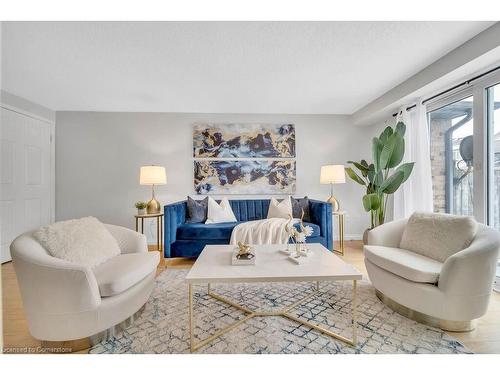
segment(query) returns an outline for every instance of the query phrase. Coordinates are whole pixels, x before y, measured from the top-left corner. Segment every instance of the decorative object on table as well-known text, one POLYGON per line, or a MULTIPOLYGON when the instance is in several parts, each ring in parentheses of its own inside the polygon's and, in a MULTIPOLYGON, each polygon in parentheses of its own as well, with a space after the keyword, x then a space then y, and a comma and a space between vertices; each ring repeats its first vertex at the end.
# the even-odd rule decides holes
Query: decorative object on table
POLYGON ((256 255, 251 246, 243 243, 240 240, 237 245, 238 247, 233 251, 232 260, 232 265, 255 265, 256 259, 256 255))
POLYGON ((237 258, 240 259, 250 259, 254 257, 254 254, 251 253, 251 246, 246 244, 243 244, 240 240, 238 243, 239 252, 238 250, 237 258))
POLYGON ((338 217, 338 225, 339 245, 339 249, 333 249, 333 251, 338 253, 343 256, 344 254, 344 238, 345 218, 346 212, 344 211, 336 211, 338 212, 333 212, 333 217, 338 217))
POLYGON ((147 214, 156 214, 161 212, 161 207, 160 202, 157 201, 155 197, 155 185, 165 185, 167 182, 166 172, 164 167, 151 165, 152 166, 142 166, 140 169, 140 185, 151 185, 152 189, 152 198, 147 204, 147 214))
POLYGON ((268 211, 267 218, 281 218, 288 219, 292 214, 292 205, 290 197, 288 196, 280 202, 275 198, 271 198, 268 211))
POLYGON ((164 253, 163 230, 163 221, 164 213, 158 213, 156 214, 134 215, 135 219, 135 226, 136 232, 139 232, 139 221, 141 229, 140 233, 144 234, 144 220, 149 218, 156 219, 156 230, 157 248, 162 258, 164 257, 164 253))
POLYGON ((295 191, 296 177, 295 152, 295 127, 291 124, 213 124, 202 123, 194 125, 193 136, 194 178, 194 188, 197 194, 290 194, 295 191))
POLYGON ((346 168, 346 172, 350 178, 359 184, 366 187, 366 193, 362 198, 364 209, 371 214, 371 229, 385 222, 386 209, 388 197, 396 191, 408 179, 412 172, 415 162, 401 164, 404 156, 405 148, 404 134, 407 128, 403 122, 398 122, 394 129, 390 126, 386 127, 379 137, 373 138, 372 145, 373 163, 368 163, 365 159, 359 162, 347 161, 358 169, 361 175, 355 172, 353 168, 346 168))
POLYGON ((321 184, 331 184, 331 194, 327 201, 332 204, 332 211, 338 211, 340 207, 338 200, 334 197, 333 192, 333 184, 345 183, 345 173, 343 165, 327 165, 321 167, 320 180, 321 184))
POLYGON ((295 191, 296 183, 296 168, 294 160, 194 160, 194 188, 197 194, 291 194, 295 191))
POLYGON ((146 211, 147 203, 142 201, 139 201, 135 203, 135 207, 136 207, 138 211, 137 212, 138 215, 142 215, 146 214, 146 211))
POLYGON ((303 222, 304 213, 303 211, 299 224, 300 231, 291 224, 293 220, 292 215, 289 215, 289 220, 284 230, 288 233, 289 237, 289 241, 294 247, 293 251, 287 246, 286 251, 290 253, 290 256, 295 258, 303 256, 306 257, 311 254, 305 245, 307 237, 311 236, 313 233, 313 228, 310 226, 304 226, 303 222))
POLYGON ((216 124, 200 123, 194 125, 193 136, 193 156, 196 158, 292 158, 296 156, 295 147, 295 126, 292 124, 216 124))
POLYGON ((204 224, 208 224, 227 223, 236 222, 237 220, 232 209, 227 197, 223 197, 219 205, 212 197, 208 197, 207 219, 204 224))
POLYGON ((195 200, 188 196, 187 199, 187 212, 186 223, 203 223, 207 220, 208 202, 208 196, 202 200, 195 200))

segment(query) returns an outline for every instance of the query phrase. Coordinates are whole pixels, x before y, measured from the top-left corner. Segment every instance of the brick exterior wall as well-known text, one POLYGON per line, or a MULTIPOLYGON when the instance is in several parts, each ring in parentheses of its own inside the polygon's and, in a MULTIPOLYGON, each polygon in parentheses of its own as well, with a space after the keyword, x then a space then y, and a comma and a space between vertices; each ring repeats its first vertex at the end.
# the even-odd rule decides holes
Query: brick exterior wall
POLYGON ((445 212, 446 205, 445 190, 445 141, 444 139, 446 130, 451 127, 451 121, 446 119, 432 119, 430 125, 430 144, 431 168, 433 189, 434 211, 437 212, 445 212))

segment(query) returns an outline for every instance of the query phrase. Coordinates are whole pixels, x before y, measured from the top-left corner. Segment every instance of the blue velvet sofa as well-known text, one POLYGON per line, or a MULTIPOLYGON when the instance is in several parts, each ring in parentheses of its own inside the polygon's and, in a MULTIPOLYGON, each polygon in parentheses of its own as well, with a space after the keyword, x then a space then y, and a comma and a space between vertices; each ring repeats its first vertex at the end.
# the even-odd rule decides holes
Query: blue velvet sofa
MULTIPOLYGON (((238 223, 266 218, 270 201, 269 199, 259 199, 257 200, 229 200, 238 222, 213 224, 195 223, 186 223, 187 207, 186 200, 164 206, 164 257, 197 257, 207 244, 229 244, 232 230, 238 223)), ((311 223, 306 223, 314 229, 313 236, 307 238, 309 243, 320 243, 330 250, 333 250, 332 217, 332 211, 331 204, 316 200, 309 200, 311 223)))

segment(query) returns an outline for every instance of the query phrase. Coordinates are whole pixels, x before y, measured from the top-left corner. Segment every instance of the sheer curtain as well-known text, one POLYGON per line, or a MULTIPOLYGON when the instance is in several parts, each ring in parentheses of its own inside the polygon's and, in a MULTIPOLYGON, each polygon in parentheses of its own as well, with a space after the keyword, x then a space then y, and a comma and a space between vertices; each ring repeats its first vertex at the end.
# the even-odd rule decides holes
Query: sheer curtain
POLYGON ((433 211, 433 200, 429 134, 428 127, 426 106, 419 101, 415 109, 408 111, 403 107, 398 116, 398 121, 402 121, 406 124, 405 145, 405 154, 402 162, 415 162, 413 171, 409 179, 394 193, 393 216, 394 220, 409 217, 414 211, 433 211))

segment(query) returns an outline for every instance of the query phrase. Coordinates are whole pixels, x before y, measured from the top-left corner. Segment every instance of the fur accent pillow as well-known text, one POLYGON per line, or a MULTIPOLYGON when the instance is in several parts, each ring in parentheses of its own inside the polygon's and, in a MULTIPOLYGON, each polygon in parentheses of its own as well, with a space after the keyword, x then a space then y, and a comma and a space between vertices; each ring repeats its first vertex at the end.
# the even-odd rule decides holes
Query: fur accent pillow
POLYGON ((293 212, 292 210, 292 206, 290 197, 288 197, 279 202, 273 197, 270 201, 267 218, 283 218, 287 219, 291 216, 293 212))
POLYGON ((207 219, 204 224, 226 223, 231 222, 236 222, 237 220, 232 209, 230 204, 227 198, 225 197, 221 200, 220 204, 216 202, 212 197, 208 197, 208 202, 207 219))
POLYGON ((415 212, 409 219, 402 236, 400 247, 442 262, 452 255, 468 247, 474 238, 477 228, 477 224, 473 217, 465 216, 459 216, 447 214, 415 212))
POLYGON ((121 253, 120 249, 116 240, 102 223, 96 217, 84 217, 84 218, 62 221, 43 227, 34 233, 34 236, 41 245, 54 257, 74 263, 93 267, 121 253))

